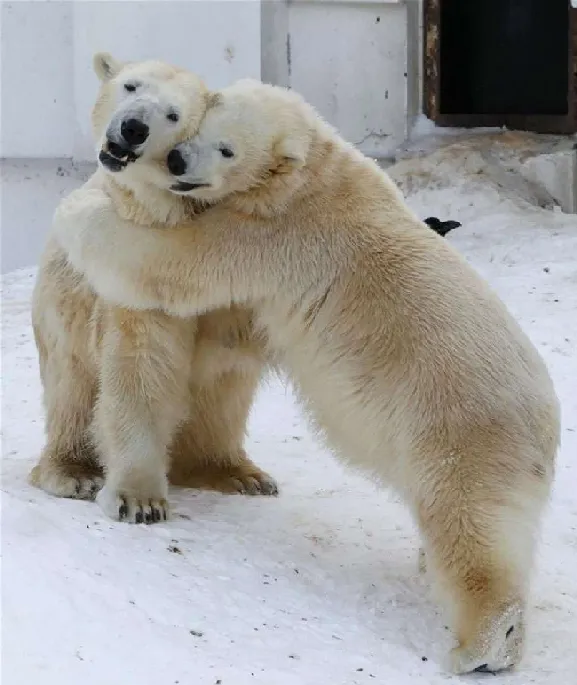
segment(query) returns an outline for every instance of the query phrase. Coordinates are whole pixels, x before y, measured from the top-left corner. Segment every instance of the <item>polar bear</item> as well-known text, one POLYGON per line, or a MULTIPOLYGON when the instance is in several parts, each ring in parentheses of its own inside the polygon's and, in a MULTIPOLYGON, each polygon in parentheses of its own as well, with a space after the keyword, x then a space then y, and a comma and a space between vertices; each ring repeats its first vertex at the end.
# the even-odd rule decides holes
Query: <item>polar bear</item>
MULTIPOLYGON (((231 306, 190 319, 175 318, 158 311, 138 312, 109 306, 94 294, 85 278, 69 264, 65 253, 52 235, 44 252, 33 294, 32 311, 33 326, 39 357, 46 417, 46 445, 29 478, 33 484, 61 497, 93 498, 102 485, 104 465, 108 482, 114 484, 122 501, 110 515, 136 522, 167 518, 166 458, 172 441, 170 479, 176 485, 209 488, 227 492, 274 494, 278 488, 274 480, 250 461, 243 448, 247 417, 265 365, 262 344, 252 327, 252 313, 244 307, 231 306)), ((194 133, 205 111, 209 93, 195 74, 158 62, 123 64, 106 54, 97 54, 94 63, 102 84, 93 112, 94 131, 100 152, 100 167, 84 188, 102 188, 114 195, 123 213, 142 225, 182 223, 191 204, 187 199, 159 190, 155 178, 157 155, 184 135, 194 133)))
POLYGON ((311 418, 340 458, 371 473, 402 496, 418 522, 429 567, 459 641, 448 661, 453 672, 499 671, 519 662, 522 652, 529 581, 540 520, 551 489, 560 432, 558 399, 543 360, 499 299, 456 250, 419 220, 407 207, 394 183, 377 165, 347 143, 295 92, 244 80, 213 96, 197 136, 175 147, 167 156, 174 192, 206 203, 206 209, 183 227, 150 230, 118 217, 115 198, 100 190, 77 190, 55 212, 55 232, 72 262, 99 294, 120 305, 143 309, 158 307, 171 314, 189 316, 214 308, 239 304, 253 306, 256 325, 265 332, 268 348, 292 380, 311 418))

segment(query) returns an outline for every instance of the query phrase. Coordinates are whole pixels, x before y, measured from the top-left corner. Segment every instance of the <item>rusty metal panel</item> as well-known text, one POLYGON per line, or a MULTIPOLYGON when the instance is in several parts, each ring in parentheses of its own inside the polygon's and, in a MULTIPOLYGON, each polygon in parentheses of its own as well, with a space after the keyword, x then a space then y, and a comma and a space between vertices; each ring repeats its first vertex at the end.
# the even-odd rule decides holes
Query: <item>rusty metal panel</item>
POLYGON ((567 0, 569 16, 569 29, 570 35, 568 61, 569 76, 568 103, 568 111, 566 115, 524 114, 481 114, 473 112, 466 112, 455 114, 444 114, 441 109, 441 42, 442 38, 441 15, 442 0, 423 0, 423 101, 425 114, 439 126, 462 127, 505 126, 511 129, 526 130, 545 133, 556 133, 569 134, 577 132, 577 9, 572 6, 571 0, 567 0))
POLYGON ((569 59, 570 69, 569 73, 571 77, 569 80, 570 85, 569 96, 569 114, 572 115, 573 123, 573 132, 577 131, 577 10, 572 5, 570 10, 569 23, 569 29, 571 37, 570 43, 570 50, 569 59))
POLYGON ((438 106, 440 93, 440 0, 424 0, 423 5, 423 78, 425 114, 433 121, 437 121, 439 114, 438 106))

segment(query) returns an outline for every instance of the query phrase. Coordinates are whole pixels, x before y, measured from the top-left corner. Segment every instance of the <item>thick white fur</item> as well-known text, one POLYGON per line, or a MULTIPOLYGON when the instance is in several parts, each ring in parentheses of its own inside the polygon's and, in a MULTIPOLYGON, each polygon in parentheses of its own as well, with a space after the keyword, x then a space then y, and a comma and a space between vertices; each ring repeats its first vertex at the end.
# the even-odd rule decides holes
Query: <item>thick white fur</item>
POLYGON ((74 264, 101 295, 123 305, 142 308, 159 307, 172 314, 190 315, 233 304, 250 305, 273 353, 291 377, 311 417, 339 456, 355 466, 363 467, 402 494, 419 524, 428 561, 459 640, 449 662, 453 671, 498 670, 516 664, 521 657, 529 579, 539 521, 551 487, 560 430, 558 402, 548 372, 536 350, 492 290, 451 246, 416 219, 385 172, 345 142, 296 94, 251 82, 240 82, 217 97, 191 146, 187 181, 211 184, 194 195, 215 204, 186 225, 164 230, 144 229, 116 217, 115 200, 99 190, 79 190, 62 203, 55 217, 55 232, 74 264), (233 159, 214 153, 223 143, 235 149, 233 159))
MULTIPOLYGON (((106 513, 114 518, 152 522, 168 515, 166 471, 174 484, 215 489, 226 492, 275 493, 276 483, 248 459, 243 447, 247 417, 265 364, 263 344, 253 330, 251 310, 230 306, 200 317, 176 318, 159 311, 132 311, 111 306, 95 295, 86 279, 69 264, 65 253, 52 234, 44 253, 33 296, 32 318, 40 362, 46 418, 46 446, 30 477, 32 483, 58 496, 92 498, 101 487, 106 470, 106 485, 97 498, 106 513)), ((100 149, 106 146, 105 129, 122 108, 131 106, 131 97, 122 86, 127 82, 139 84, 139 106, 150 107, 157 118, 139 159, 120 173, 108 174, 101 167, 87 183, 82 192, 94 187, 114 196, 118 213, 143 227, 181 224, 193 209, 192 203, 162 188, 170 179, 159 170, 171 145, 196 130, 211 96, 196 75, 160 62, 121 64, 108 55, 97 55, 94 68, 103 82, 93 112, 94 135, 100 149), (178 108, 181 121, 174 123, 165 118, 166 109, 178 108)))

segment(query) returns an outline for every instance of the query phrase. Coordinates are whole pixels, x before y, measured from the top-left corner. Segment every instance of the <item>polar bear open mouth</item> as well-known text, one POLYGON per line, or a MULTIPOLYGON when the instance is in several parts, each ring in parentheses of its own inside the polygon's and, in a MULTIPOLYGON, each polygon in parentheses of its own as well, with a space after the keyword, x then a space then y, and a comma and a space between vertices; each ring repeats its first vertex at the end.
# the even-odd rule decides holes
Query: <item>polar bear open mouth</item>
POLYGON ((179 181, 171 186, 170 189, 171 191, 180 192, 186 192, 194 190, 199 188, 203 188, 210 187, 210 184, 204 183, 190 183, 179 181))
POLYGON ((123 150, 121 155, 112 154, 111 150, 106 150, 103 148, 99 154, 99 160, 101 164, 111 171, 118 172, 126 168, 129 163, 134 162, 139 158, 133 151, 127 150, 123 150))

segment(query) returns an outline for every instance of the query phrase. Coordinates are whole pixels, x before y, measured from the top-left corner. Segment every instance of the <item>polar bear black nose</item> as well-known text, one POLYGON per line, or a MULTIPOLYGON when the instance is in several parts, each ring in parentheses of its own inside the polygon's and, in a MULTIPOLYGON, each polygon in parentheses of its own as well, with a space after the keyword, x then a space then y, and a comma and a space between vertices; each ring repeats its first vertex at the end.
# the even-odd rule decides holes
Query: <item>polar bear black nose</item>
POLYGON ((187 167, 186 162, 183 157, 180 151, 174 148, 167 156, 167 163, 168 169, 172 175, 176 176, 180 176, 185 174, 187 167))
POLYGON ((121 125, 121 134, 124 140, 131 146, 138 146, 145 142, 149 134, 149 127, 142 122, 136 119, 128 119, 130 120, 123 121, 121 125))

